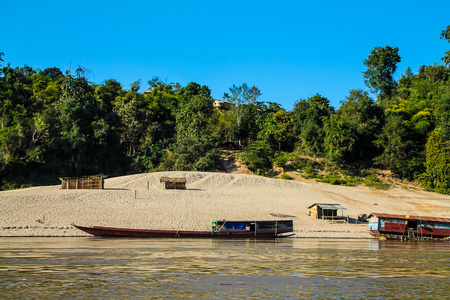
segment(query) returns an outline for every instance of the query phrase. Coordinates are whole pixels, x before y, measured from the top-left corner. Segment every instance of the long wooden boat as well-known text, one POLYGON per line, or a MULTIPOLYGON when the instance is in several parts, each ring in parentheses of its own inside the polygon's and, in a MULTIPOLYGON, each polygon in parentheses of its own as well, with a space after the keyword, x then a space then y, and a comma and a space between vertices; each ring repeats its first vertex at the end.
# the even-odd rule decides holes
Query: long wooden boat
POLYGON ((208 231, 163 230, 139 229, 119 228, 92 226, 88 227, 72 224, 75 227, 85 232, 95 236, 108 237, 134 237, 157 238, 230 238, 234 239, 245 238, 251 238, 266 239, 271 238, 284 237, 293 232, 293 220, 287 220, 253 221, 212 221, 212 230, 208 231))
POLYGON ((415 239, 426 238, 435 238, 439 239, 446 238, 450 238, 450 218, 445 218, 421 216, 398 215, 379 213, 373 213, 368 217, 369 221, 369 229, 371 234, 375 236, 383 236, 387 238, 415 239))

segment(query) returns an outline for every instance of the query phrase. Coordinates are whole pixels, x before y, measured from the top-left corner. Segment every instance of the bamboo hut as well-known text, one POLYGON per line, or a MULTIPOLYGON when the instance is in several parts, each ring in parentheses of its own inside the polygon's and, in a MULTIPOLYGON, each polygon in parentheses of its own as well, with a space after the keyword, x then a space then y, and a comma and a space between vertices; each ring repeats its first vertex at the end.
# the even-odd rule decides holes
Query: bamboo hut
POLYGON ((104 189, 104 176, 102 175, 93 175, 93 176, 71 177, 62 177, 58 179, 60 179, 62 183, 61 185, 61 189, 104 189))
POLYGON ((175 178, 165 177, 161 177, 160 180, 163 189, 186 189, 186 182, 187 182, 186 178, 175 178))

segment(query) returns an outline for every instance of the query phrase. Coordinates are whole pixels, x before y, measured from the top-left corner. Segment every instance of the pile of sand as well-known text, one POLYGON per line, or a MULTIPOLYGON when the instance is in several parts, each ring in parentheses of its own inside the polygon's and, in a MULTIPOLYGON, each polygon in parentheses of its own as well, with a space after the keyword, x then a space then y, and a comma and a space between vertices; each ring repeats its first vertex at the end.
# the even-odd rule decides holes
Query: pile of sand
POLYGON ((410 190, 395 188, 385 191, 372 190, 363 186, 354 187, 336 186, 311 182, 305 182, 271 179, 253 175, 195 172, 156 172, 105 179, 105 190, 61 190, 59 186, 36 187, 18 190, 0 192, 0 236, 86 236, 70 224, 152 229, 209 230, 213 220, 263 220, 278 219, 283 216, 293 220, 297 237, 331 237, 366 238, 370 236, 366 224, 348 224, 317 220, 309 216, 308 206, 317 203, 337 203, 347 208, 345 214, 355 220, 359 214, 368 214, 372 212, 446 217, 450 217, 450 196, 416 190, 410 190), (187 177, 187 190, 162 190, 160 180, 161 176, 172 177, 187 177))

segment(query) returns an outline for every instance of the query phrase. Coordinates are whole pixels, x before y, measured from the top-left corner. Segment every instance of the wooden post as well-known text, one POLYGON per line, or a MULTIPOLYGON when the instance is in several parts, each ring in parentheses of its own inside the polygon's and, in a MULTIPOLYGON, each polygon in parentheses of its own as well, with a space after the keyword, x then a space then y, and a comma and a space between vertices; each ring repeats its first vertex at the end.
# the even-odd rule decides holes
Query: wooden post
POLYGON ((135 190, 134 197, 136 200, 136 197, 137 191, 135 190))
POLYGON ((147 181, 147 190, 149 190, 149 181, 147 181))

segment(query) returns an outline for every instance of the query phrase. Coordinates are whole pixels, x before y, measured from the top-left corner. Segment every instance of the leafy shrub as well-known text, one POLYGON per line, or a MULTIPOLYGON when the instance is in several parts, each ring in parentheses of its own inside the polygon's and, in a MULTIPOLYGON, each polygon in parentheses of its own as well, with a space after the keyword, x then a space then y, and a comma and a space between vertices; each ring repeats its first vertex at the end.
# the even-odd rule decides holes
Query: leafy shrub
POLYGON ((324 177, 325 178, 319 179, 317 179, 318 182, 327 183, 334 185, 340 185, 346 182, 345 181, 345 180, 335 175, 329 174, 324 177))
POLYGON ((419 184, 427 190, 445 194, 450 194, 450 144, 445 135, 442 128, 439 128, 431 134, 426 145, 426 172, 416 177, 419 184))
POLYGON ((348 186, 355 186, 361 183, 362 181, 362 180, 359 176, 355 176, 353 177, 346 177, 345 180, 346 181, 345 185, 348 186))
POLYGON ((174 146, 173 151, 176 158, 174 167, 177 170, 208 171, 217 169, 220 163, 220 153, 216 143, 209 139, 186 138, 181 140, 174 146))
POLYGON ((293 178, 291 177, 287 174, 285 172, 281 174, 279 178, 281 179, 290 180, 293 178))
POLYGON ((247 165, 251 170, 265 173, 265 171, 269 170, 272 166, 271 159, 273 155, 273 152, 270 146, 266 142, 258 141, 251 144, 244 148, 245 152, 241 157, 247 165))
POLYGON ((344 181, 342 178, 331 178, 329 182, 330 184, 335 185, 342 185, 344 181))
POLYGON ((314 169, 318 169, 322 166, 319 163, 312 159, 301 157, 298 154, 294 153, 293 153, 289 156, 288 154, 289 161, 290 159, 290 164, 296 169, 303 169, 306 167, 310 167, 314 169))
POLYGON ((289 159, 289 158, 288 154, 285 152, 277 152, 273 160, 273 165, 277 167, 285 168, 287 163, 289 159))
POLYGON ((383 182, 378 178, 376 174, 372 174, 368 176, 367 176, 363 182, 365 186, 371 187, 376 189, 380 189, 385 190, 389 189, 389 185, 383 182))
POLYGON ((13 190, 18 188, 18 186, 14 183, 7 183, 3 185, 2 190, 13 190))
POLYGON ((302 171, 307 174, 302 176, 307 179, 312 178, 317 178, 318 174, 316 170, 311 166, 305 166, 302 170, 302 171))

